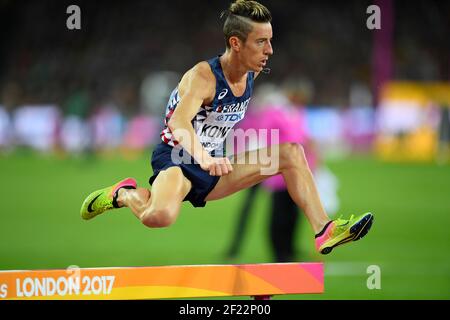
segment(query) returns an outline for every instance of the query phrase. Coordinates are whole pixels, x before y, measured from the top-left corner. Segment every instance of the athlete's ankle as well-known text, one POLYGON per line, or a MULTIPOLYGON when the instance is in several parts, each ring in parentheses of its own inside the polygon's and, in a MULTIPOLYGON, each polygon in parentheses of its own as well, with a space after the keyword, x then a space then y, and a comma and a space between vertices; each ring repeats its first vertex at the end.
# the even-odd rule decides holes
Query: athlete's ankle
POLYGON ((318 230, 315 234, 315 238, 317 238, 323 235, 324 234, 326 230, 332 222, 332 220, 329 220, 327 221, 322 224, 321 225, 319 229, 316 230, 318 230))
POLYGON ((129 193, 131 189, 127 189, 122 187, 117 192, 116 202, 119 208, 126 206, 126 200, 128 197, 128 193, 129 193))

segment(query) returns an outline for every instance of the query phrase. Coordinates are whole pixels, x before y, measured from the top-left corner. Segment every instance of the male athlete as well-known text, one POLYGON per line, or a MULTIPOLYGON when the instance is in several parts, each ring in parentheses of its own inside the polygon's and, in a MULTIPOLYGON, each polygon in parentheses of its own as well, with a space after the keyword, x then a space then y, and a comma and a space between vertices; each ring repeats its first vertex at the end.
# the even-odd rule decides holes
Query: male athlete
POLYGON ((267 8, 255 1, 237 0, 224 13, 225 20, 223 29, 226 41, 226 51, 222 55, 199 63, 186 72, 170 96, 166 111, 165 127, 161 133, 162 142, 153 150, 152 161, 153 175, 149 181, 153 189, 138 188, 134 179, 127 178, 109 187, 95 191, 86 198, 81 209, 82 219, 90 219, 110 209, 128 207, 143 224, 151 228, 167 227, 176 221, 182 201, 190 201, 194 207, 203 207, 207 201, 217 200, 254 185, 270 176, 264 173, 265 166, 257 155, 264 154, 276 157, 278 169, 270 175, 280 174, 284 177, 290 197, 304 212, 315 233, 316 250, 325 255, 336 246, 362 238, 372 226, 373 214, 367 213, 347 220, 339 219, 331 221, 324 210, 301 144, 286 143, 254 151, 241 153, 234 156, 233 166, 224 153, 224 140, 237 120, 244 116, 252 92, 254 79, 263 71, 269 58, 273 53, 271 42, 272 36, 271 15, 267 8))

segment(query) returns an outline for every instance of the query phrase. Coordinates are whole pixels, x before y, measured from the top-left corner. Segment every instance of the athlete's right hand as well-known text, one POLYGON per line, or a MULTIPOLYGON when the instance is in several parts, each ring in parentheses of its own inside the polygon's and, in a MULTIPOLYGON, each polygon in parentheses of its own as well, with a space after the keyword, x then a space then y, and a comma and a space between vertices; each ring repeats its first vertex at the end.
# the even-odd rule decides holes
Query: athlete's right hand
POLYGON ((229 159, 225 157, 223 158, 216 158, 209 156, 200 165, 202 169, 209 172, 211 176, 223 176, 228 174, 233 171, 233 169, 229 159))

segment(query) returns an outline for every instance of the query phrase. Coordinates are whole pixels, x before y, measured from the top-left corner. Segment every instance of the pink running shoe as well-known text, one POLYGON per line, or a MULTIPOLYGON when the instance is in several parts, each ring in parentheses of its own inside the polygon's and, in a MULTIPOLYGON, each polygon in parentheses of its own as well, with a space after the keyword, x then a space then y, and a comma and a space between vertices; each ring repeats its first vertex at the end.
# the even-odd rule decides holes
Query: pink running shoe
POLYGON ((357 241, 366 235, 371 228, 374 218, 372 213, 369 212, 357 217, 351 216, 349 220, 339 219, 329 222, 320 233, 315 236, 316 249, 322 254, 327 254, 331 252, 334 247, 353 241, 357 241))
POLYGON ((131 178, 127 178, 111 186, 92 192, 84 201, 82 205, 80 213, 82 218, 86 220, 91 219, 100 214, 110 209, 119 208, 119 206, 117 203, 118 190, 121 188, 132 189, 136 189, 137 185, 135 179, 131 178))

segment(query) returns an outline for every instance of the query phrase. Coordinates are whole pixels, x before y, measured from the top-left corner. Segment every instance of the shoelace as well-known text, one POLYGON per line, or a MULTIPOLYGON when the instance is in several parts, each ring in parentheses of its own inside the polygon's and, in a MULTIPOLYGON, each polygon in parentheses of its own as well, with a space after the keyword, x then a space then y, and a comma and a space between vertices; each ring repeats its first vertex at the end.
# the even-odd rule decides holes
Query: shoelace
POLYGON ((349 222, 353 220, 354 216, 355 215, 350 215, 352 216, 348 219, 342 219, 342 215, 341 214, 339 218, 335 220, 335 224, 337 228, 342 227, 343 224, 344 226, 348 224, 349 222))

